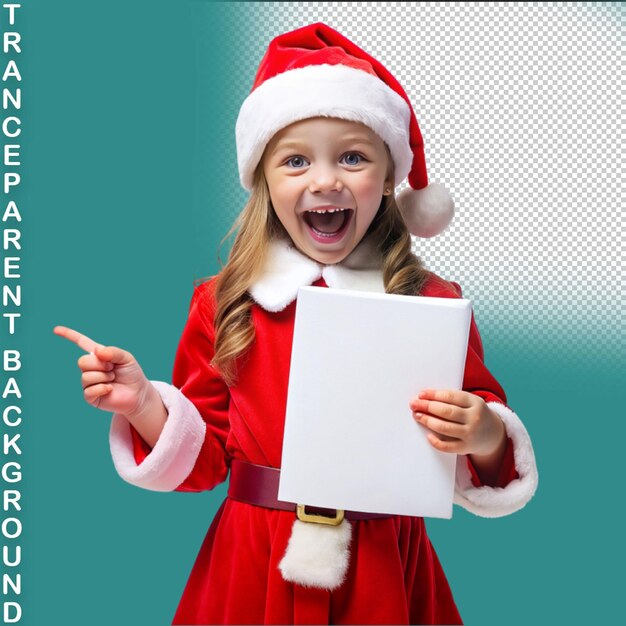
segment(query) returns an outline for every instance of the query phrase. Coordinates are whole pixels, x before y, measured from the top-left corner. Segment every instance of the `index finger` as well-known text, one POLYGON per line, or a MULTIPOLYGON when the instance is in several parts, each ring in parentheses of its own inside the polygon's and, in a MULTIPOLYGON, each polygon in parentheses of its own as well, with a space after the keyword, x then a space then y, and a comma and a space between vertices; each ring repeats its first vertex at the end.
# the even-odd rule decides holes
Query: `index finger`
POLYGON ((82 349, 89 353, 94 353, 96 348, 105 346, 96 342, 82 333, 64 326, 56 326, 53 330, 54 333, 71 341, 77 345, 82 349))
POLYGON ((424 400, 429 400, 438 401, 443 403, 455 405, 462 408, 468 408, 472 406, 473 395, 462 390, 442 389, 423 389, 418 395, 419 399, 424 400))

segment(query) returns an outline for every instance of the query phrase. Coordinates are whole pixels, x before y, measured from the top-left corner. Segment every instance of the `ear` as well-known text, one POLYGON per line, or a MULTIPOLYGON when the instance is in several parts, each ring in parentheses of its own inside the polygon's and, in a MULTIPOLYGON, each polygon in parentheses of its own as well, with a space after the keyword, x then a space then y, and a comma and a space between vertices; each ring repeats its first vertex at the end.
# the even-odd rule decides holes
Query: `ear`
POLYGON ((393 194, 394 188, 394 182, 393 177, 389 177, 384 181, 383 192, 383 196, 389 196, 393 194))

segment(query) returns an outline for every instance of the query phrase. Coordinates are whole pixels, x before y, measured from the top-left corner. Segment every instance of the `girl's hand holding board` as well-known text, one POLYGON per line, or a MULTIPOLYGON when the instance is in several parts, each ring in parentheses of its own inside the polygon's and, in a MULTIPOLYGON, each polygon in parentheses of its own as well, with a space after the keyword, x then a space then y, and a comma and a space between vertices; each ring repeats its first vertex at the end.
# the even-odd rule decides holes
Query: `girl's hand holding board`
POLYGON ((421 391, 410 403, 415 420, 429 430, 427 437, 431 445, 438 450, 455 454, 470 455, 473 464, 485 483, 489 484, 496 478, 506 447, 506 432, 502 420, 485 402, 481 397, 465 391, 457 390, 435 390, 429 389, 421 391))
POLYGON ((125 416, 149 445, 153 447, 158 439, 167 418, 167 411, 158 393, 143 372, 141 367, 132 354, 120 348, 100 344, 75 330, 62 326, 55 326, 54 333, 73 342, 88 353, 78 358, 78 366, 82 372, 81 381, 86 402, 97 408, 125 416))

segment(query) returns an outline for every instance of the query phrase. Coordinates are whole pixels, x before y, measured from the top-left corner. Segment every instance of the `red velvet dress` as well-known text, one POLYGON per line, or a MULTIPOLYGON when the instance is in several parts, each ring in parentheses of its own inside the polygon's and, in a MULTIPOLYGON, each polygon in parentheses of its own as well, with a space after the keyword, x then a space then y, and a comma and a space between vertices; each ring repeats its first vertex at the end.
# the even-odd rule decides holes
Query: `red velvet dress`
MULTIPOLYGON (((199 553, 174 618, 174 624, 408 624, 461 623, 446 577, 427 535, 423 519, 402 516, 354 522, 347 579, 336 591, 307 588, 284 581, 278 568, 290 536, 295 514, 253 506, 227 498, 217 513, 199 553)), ((226 479, 231 457, 262 465, 280 467, 295 306, 295 301, 279 312, 268 312, 256 304, 251 309, 257 337, 241 368, 237 385, 228 388, 210 364, 213 354, 214 279, 195 288, 188 318, 177 353, 172 381, 197 408, 206 424, 205 439, 192 472, 177 489, 183 491, 209 490, 226 479)), ((464 388, 490 401, 505 403, 504 391, 483 364, 483 351, 477 328, 472 320, 464 383, 464 388)), ((460 297, 453 285, 432 275, 421 295, 439 297, 460 297)), ((517 477, 510 442, 497 486, 503 486, 517 477)), ((138 465, 149 454, 150 449, 133 430, 134 455, 138 465)), ((325 285, 322 278, 314 284, 325 285)))

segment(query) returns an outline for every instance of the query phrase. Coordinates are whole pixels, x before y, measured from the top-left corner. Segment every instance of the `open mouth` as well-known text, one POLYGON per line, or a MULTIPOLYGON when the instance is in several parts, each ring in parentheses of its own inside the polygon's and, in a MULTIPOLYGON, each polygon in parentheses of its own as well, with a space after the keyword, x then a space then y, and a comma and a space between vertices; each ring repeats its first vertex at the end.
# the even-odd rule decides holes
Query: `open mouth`
POLYGON ((339 207, 326 209, 306 211, 304 214, 304 220, 308 227, 314 239, 322 243, 333 243, 341 239, 347 228, 351 220, 354 213, 354 209, 342 208, 339 207))

